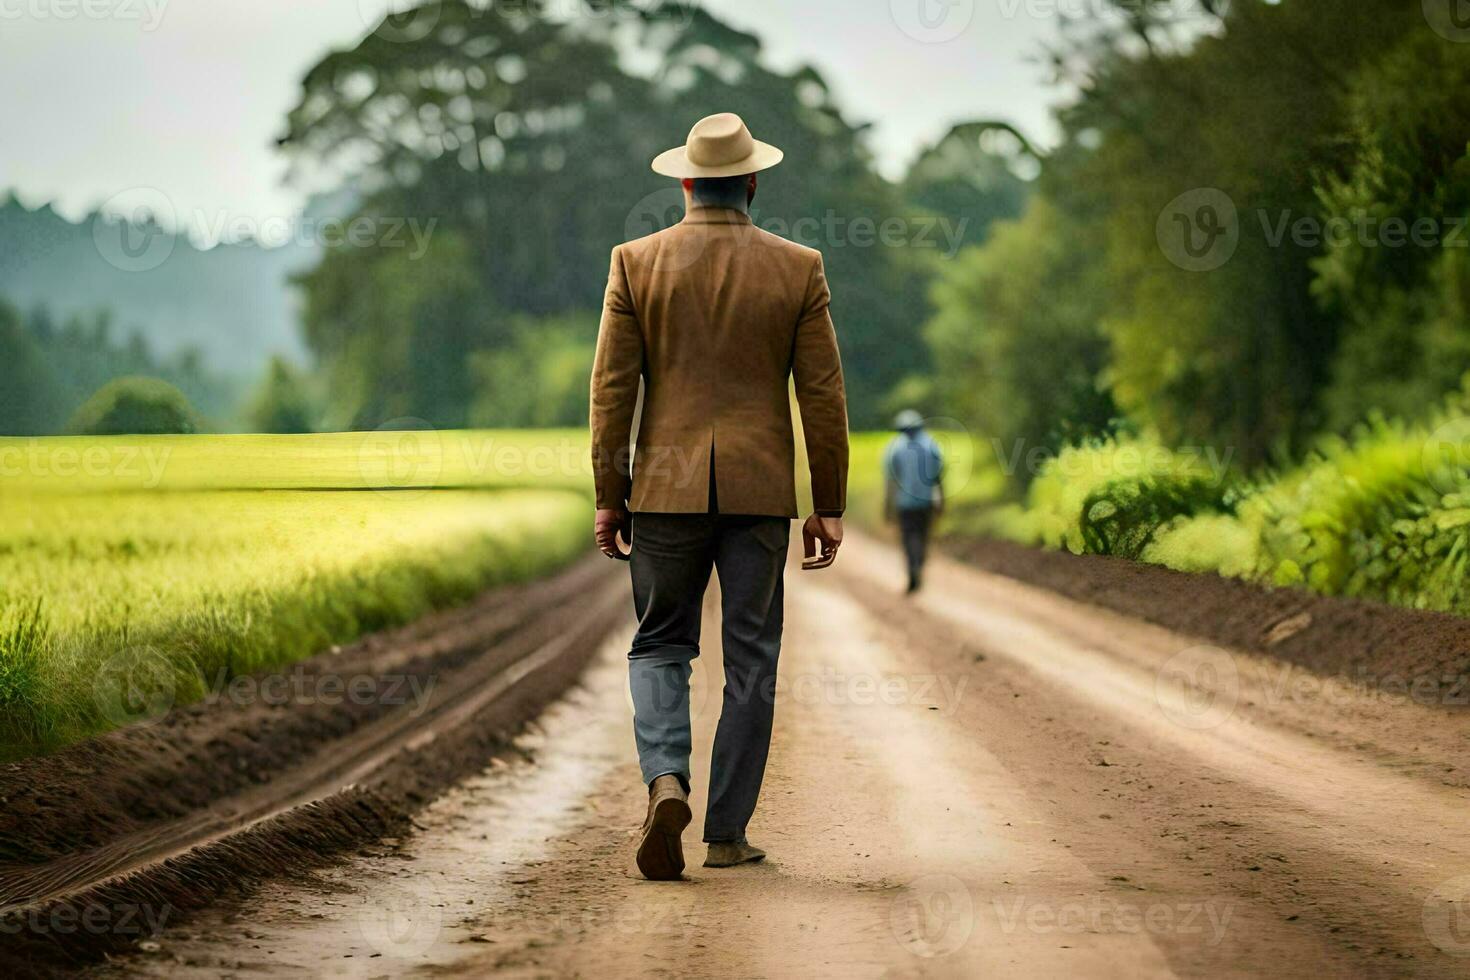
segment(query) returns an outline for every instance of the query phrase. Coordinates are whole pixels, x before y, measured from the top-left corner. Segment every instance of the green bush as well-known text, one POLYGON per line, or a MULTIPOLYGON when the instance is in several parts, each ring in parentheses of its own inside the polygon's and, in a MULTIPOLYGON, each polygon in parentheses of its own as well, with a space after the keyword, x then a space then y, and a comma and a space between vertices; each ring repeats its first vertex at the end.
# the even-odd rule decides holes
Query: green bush
POLYGON ((1254 578, 1279 584, 1303 584, 1320 593, 1371 597, 1414 607, 1470 612, 1462 573, 1470 526, 1469 417, 1446 415, 1429 425, 1412 427, 1378 421, 1359 430, 1350 440, 1328 440, 1310 461, 1242 504, 1242 519, 1260 538, 1260 557, 1253 572, 1254 578))
POLYGON ((1034 545, 1135 558, 1187 572, 1220 574, 1278 586, 1302 586, 1322 594, 1371 598, 1410 607, 1470 614, 1470 416, 1455 401, 1428 424, 1415 426, 1378 420, 1359 428, 1350 438, 1325 438, 1303 463, 1249 484, 1229 475, 1215 459, 1165 448, 1149 440, 1107 440, 1067 449, 1045 466, 1030 488, 1023 504, 994 509, 981 526, 983 532, 1034 545))
POLYGON ((1233 506, 1232 480, 1224 458, 1196 452, 1172 450, 1150 437, 1119 436, 1067 447, 1045 464, 1029 487, 1023 508, 998 511, 990 531, 1024 542, 1078 552, 1140 557, 1156 536, 1176 519, 1197 513, 1229 511, 1233 506))
POLYGON ((188 434, 198 432, 201 427, 198 417, 185 396, 174 386, 159 379, 142 377, 125 377, 110 382, 102 387, 75 412, 68 427, 71 433, 81 435, 121 435, 188 434))

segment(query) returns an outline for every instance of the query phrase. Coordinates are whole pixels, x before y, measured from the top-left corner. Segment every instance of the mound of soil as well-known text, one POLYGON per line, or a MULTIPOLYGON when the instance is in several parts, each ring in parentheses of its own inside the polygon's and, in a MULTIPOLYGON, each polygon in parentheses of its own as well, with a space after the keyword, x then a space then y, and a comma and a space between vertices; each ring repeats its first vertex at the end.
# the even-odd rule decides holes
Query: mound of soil
POLYGON ((1470 619, 1356 599, 1322 597, 1294 588, 1266 588, 1214 575, 1190 574, 1119 558, 1040 550, 992 539, 946 539, 941 545, 947 552, 975 566, 1218 644, 1268 655, 1322 675, 1341 676, 1429 705, 1461 710, 1470 705, 1470 619))

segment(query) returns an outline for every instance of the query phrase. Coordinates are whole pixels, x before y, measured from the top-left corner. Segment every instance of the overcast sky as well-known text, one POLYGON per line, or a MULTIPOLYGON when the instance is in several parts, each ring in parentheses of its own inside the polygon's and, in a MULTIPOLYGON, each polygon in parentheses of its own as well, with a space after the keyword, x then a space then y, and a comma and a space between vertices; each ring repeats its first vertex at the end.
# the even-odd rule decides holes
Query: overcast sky
MULTIPOLYGON (((73 218, 132 187, 158 188, 181 210, 264 220, 289 217, 300 207, 300 193, 282 184, 284 166, 271 145, 296 97, 298 78, 326 49, 352 45, 394 0, 0 0, 0 192, 14 188, 29 205, 49 200, 73 218)), ((957 120, 980 117, 1005 117, 1045 142, 1051 135, 1048 107, 1055 97, 1032 58, 1053 31, 1056 0, 707 0, 706 6, 730 22, 760 35, 772 62, 783 69, 807 61, 822 70, 850 117, 875 123, 873 144, 886 174, 897 175, 923 142, 935 139, 957 120)), ((670 120, 670 144, 678 142, 689 121, 670 120)))

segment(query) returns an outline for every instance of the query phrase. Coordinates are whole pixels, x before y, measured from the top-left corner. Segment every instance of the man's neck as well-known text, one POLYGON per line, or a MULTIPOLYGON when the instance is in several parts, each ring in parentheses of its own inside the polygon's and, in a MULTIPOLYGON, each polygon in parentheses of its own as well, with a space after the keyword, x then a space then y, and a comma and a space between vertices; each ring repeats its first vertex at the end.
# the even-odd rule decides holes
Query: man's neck
POLYGON ((689 209, 711 208, 736 211, 742 214, 749 215, 748 205, 745 201, 726 203, 709 202, 691 198, 689 209))

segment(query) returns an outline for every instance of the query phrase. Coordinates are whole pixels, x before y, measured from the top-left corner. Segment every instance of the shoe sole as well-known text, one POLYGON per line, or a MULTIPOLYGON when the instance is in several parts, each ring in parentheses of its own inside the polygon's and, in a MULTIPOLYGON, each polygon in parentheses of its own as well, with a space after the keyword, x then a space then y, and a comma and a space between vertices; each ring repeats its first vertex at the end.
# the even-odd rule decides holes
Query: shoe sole
POLYGON ((656 806, 653 818, 638 848, 636 862, 640 871, 648 880, 679 880, 685 867, 681 835, 692 819, 692 813, 686 801, 672 797, 661 800, 656 806))

